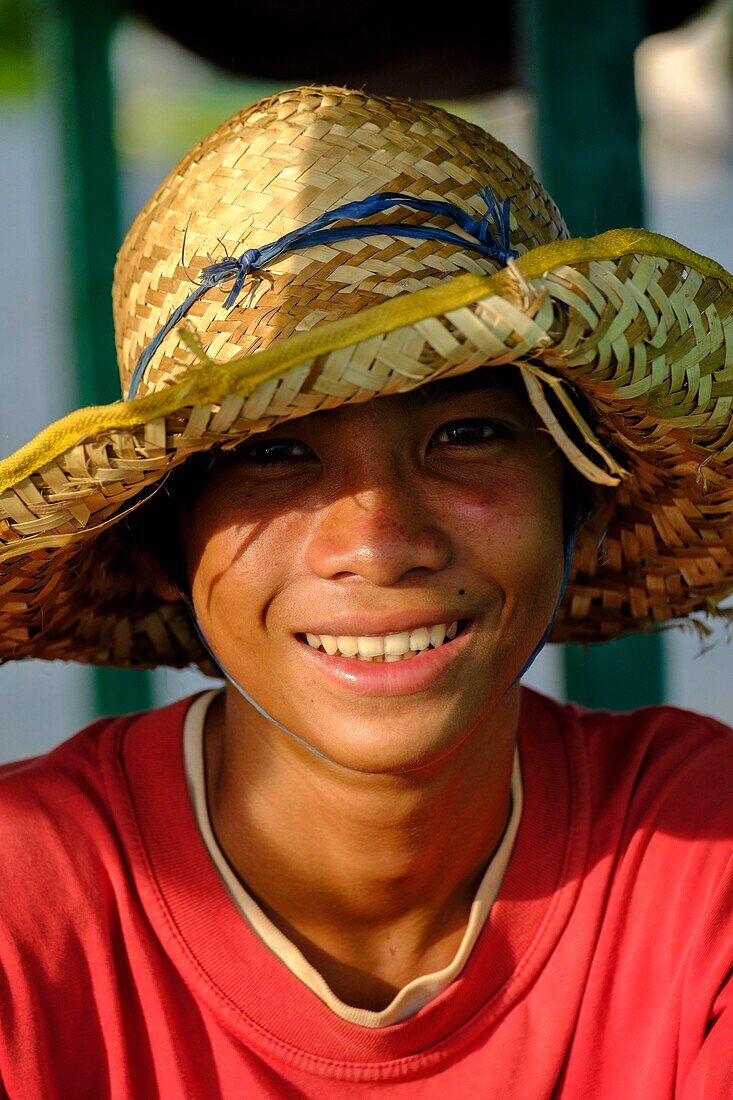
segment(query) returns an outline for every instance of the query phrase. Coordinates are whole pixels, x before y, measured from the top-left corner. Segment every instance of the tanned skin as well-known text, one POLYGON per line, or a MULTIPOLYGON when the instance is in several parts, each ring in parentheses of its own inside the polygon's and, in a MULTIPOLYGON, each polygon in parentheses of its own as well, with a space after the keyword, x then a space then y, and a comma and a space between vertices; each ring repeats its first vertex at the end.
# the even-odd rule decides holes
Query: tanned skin
MULTIPOLYGON (((238 450, 236 461, 217 466, 179 518, 195 614, 218 660, 266 711, 329 759, 324 760, 259 715, 231 684, 209 710, 205 731, 206 793, 215 836, 235 872, 273 922, 293 941, 343 1002, 371 1010, 383 1010, 408 981, 449 965, 463 936, 477 885, 504 832, 511 806, 510 785, 519 714, 519 673, 543 633, 556 605, 563 575, 563 461, 546 431, 538 431, 522 393, 500 384, 427 395, 393 396, 304 417, 252 438, 238 450), (466 624, 454 643, 455 654, 411 692, 365 694, 306 645, 305 636, 347 621, 357 634, 370 635, 458 620, 466 624)), ((178 599, 177 586, 158 570, 152 582, 164 598, 178 599)))

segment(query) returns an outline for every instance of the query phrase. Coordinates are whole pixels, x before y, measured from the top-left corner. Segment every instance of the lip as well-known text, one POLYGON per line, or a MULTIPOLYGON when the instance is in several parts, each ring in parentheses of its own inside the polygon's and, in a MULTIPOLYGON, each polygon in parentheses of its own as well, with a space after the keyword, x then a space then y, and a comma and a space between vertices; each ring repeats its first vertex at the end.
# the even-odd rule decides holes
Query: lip
MULTIPOLYGON (((321 651, 312 648, 305 642, 298 641, 305 659, 312 661, 316 670, 343 688, 356 694, 370 696, 398 696, 418 693, 434 686, 451 665, 469 645, 473 634, 473 621, 469 621, 455 639, 444 643, 436 649, 423 650, 410 659, 391 663, 374 663, 338 655, 330 656, 321 651)), ((427 620, 420 625, 429 625, 427 620)))
POLYGON ((459 620, 470 620, 465 611, 455 610, 447 611, 437 611, 433 613, 418 613, 411 615, 404 613, 380 614, 360 613, 358 618, 342 616, 323 622, 316 626, 308 625, 295 633, 299 634, 362 637, 410 632, 421 627, 429 627, 443 623, 447 626, 459 620))

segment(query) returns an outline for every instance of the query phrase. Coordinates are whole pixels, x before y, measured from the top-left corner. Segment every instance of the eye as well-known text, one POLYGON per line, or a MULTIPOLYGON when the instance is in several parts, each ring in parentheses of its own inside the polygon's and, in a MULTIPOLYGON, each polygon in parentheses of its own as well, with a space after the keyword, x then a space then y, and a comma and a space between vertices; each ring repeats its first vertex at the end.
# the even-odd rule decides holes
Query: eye
POLYGON ((286 465, 314 458, 313 452, 304 444, 297 439, 284 439, 264 440, 251 443, 236 449, 237 460, 249 465, 269 466, 286 465))
POLYGON ((451 445, 466 446, 486 444, 508 434, 508 429, 501 425, 482 418, 472 418, 453 421, 444 425, 430 438, 429 447, 440 445, 451 445))

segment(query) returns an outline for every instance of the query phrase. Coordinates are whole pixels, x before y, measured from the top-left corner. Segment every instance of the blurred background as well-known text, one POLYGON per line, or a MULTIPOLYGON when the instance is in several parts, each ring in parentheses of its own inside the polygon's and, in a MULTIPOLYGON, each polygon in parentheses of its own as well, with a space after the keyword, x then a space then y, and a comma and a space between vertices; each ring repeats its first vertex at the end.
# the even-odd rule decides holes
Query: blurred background
MULTIPOLYGON (((590 235, 614 226, 641 225, 669 236, 733 268, 733 1, 708 4, 619 0, 613 5, 578 4, 576 0, 513 0, 501 13, 469 0, 456 12, 416 20, 414 9, 390 12, 389 35, 365 1, 295 3, 291 0, 253 0, 216 9, 207 29, 189 20, 178 3, 83 4, 81 0, 0 0, 0 185, 4 255, 0 270, 0 370, 4 397, 0 407, 0 453, 6 456, 52 420, 80 405, 118 399, 119 390, 111 331, 110 289, 114 254, 131 219, 163 176, 190 145, 230 114, 267 93, 303 82, 336 82, 381 93, 428 98, 486 127, 532 164, 558 202, 574 235, 590 235)), ((618 710, 662 701, 733 721, 733 649, 720 626, 706 639, 680 628, 589 648, 548 646, 525 680, 555 697, 618 710)), ((33 755, 61 741, 100 713, 119 713, 179 698, 211 684, 195 671, 135 673, 45 662, 23 662, 0 667, 2 710, 0 761, 33 755)))

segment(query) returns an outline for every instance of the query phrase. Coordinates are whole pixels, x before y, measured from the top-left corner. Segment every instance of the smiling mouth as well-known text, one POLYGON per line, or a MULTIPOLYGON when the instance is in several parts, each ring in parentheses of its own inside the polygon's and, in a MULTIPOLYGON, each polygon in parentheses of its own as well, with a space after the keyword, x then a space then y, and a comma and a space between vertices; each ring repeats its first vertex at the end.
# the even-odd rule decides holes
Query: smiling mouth
POLYGON ((390 663, 410 659, 429 649, 436 649, 448 644, 461 634, 470 620, 462 619, 450 623, 419 627, 410 631, 381 635, 359 636, 337 636, 306 633, 297 635, 299 640, 313 649, 322 651, 330 656, 339 656, 374 663, 390 663))

